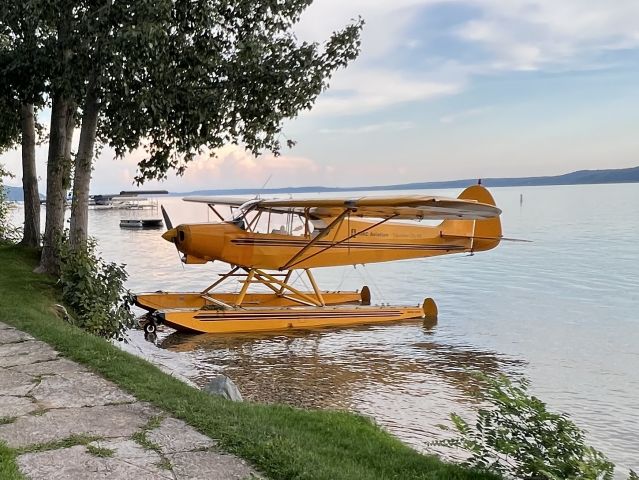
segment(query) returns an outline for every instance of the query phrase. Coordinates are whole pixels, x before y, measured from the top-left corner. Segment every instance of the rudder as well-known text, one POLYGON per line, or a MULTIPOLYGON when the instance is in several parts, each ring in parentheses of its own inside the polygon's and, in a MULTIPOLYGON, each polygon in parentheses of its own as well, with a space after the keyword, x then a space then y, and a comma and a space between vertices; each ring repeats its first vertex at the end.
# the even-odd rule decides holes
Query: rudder
MULTIPOLYGON (((500 242, 502 235, 502 231, 500 217, 480 220, 445 220, 440 225, 440 231, 442 236, 461 237, 466 237, 472 239, 472 251, 482 251, 489 250, 496 247, 500 242)), ((490 192, 484 187, 480 185, 472 185, 464 190, 458 197, 459 199, 470 200, 474 200, 480 203, 496 206, 495 201, 490 192)))

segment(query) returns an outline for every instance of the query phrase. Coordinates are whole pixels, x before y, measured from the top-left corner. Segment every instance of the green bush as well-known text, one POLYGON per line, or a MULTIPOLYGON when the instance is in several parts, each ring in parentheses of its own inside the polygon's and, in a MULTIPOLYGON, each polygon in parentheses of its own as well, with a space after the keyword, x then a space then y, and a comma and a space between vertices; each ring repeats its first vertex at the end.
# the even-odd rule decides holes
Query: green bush
POLYGON ((10 178, 14 176, 5 170, 2 164, 0 164, 0 243, 16 243, 20 240, 21 234, 20 229, 14 226, 9 222, 10 210, 10 205, 7 199, 6 190, 4 184, 4 178, 9 177, 10 178))
POLYGON ((124 340, 125 330, 134 324, 134 316, 131 310, 132 302, 130 293, 124 286, 127 276, 124 266, 104 261, 97 253, 95 240, 89 239, 86 250, 77 252, 70 249, 64 237, 59 243, 60 261, 60 284, 62 288, 63 300, 71 309, 73 313, 71 321, 78 326, 95 335, 111 339, 124 340))
POLYGON ((573 423, 567 415, 548 411, 545 403, 528 393, 529 383, 525 380, 513 381, 504 376, 489 378, 482 376, 487 385, 482 394, 485 407, 479 409, 475 425, 471 424, 455 413, 450 416, 457 434, 456 438, 437 442, 432 444, 461 448, 471 454, 466 463, 470 466, 523 480, 608 480, 613 478, 614 464, 608 460, 604 454, 585 443, 584 432, 573 423))

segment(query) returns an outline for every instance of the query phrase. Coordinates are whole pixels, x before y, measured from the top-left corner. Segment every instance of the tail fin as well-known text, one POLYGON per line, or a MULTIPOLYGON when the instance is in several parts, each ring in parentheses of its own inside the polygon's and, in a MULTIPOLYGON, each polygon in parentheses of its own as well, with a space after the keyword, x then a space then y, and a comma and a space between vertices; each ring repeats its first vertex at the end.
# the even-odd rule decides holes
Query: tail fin
MULTIPOLYGON (((473 251, 482 251, 489 250, 496 247, 500 242, 502 235, 501 222, 499 217, 481 220, 445 220, 440 225, 440 232, 443 238, 447 236, 461 238, 467 238, 471 239, 473 251)), ((459 195, 458 199, 474 200, 478 202, 492 205, 496 205, 492 196, 486 188, 480 185, 474 185, 467 188, 459 195)))

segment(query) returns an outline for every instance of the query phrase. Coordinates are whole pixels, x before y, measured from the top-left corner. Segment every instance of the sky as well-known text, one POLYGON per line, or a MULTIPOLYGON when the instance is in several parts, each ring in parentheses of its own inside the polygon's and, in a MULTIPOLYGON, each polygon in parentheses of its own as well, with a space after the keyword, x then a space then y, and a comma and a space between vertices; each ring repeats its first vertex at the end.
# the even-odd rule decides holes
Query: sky
MULTIPOLYGON (((182 178, 171 174, 166 182, 148 182, 143 188, 164 188, 176 192, 223 188, 259 188, 268 180, 268 187, 321 185, 328 186, 359 186, 484 177, 552 175, 581 169, 620 168, 639 166, 639 0, 346 0, 314 0, 295 29, 300 40, 321 41, 359 15, 365 20, 360 57, 335 75, 312 109, 285 123, 284 135, 298 143, 291 149, 284 148, 281 156, 264 155, 256 159, 239 147, 227 146, 219 150, 214 160, 205 155, 193 162, 182 178)), ((104 148, 95 166, 91 193, 110 193, 131 188, 140 151, 117 161, 109 148, 104 148)), ((12 151, 0 156, 0 161, 19 176, 8 184, 19 184, 20 152, 12 151)), ((42 193, 46 179, 46 148, 37 151, 42 193)))

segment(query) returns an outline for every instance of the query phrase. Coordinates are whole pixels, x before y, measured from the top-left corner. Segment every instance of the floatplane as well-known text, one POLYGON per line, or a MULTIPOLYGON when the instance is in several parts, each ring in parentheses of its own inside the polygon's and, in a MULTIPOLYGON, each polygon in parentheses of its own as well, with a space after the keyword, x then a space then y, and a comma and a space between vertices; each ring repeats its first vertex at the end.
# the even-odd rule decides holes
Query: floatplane
POLYGON ((208 333, 252 332, 372 324, 437 316, 437 305, 430 297, 418 306, 371 305, 370 291, 366 286, 359 291, 322 291, 311 272, 316 268, 363 264, 484 251, 495 248, 503 238, 500 219, 501 212, 488 190, 479 184, 466 188, 458 198, 413 195, 380 197, 292 199, 242 199, 215 197, 185 197, 185 201, 205 204, 219 218, 218 222, 173 226, 166 211, 162 208, 167 230, 162 236, 177 247, 185 264, 202 264, 217 261, 229 264, 229 270, 204 290, 197 292, 160 292, 135 294, 135 304, 149 312, 143 325, 146 333, 153 333, 159 323, 181 331, 208 333), (292 284, 293 272, 305 276, 310 284, 305 291, 292 284), (239 280, 239 290, 230 294, 222 290, 222 285, 231 280, 239 280), (229 207, 234 214, 227 220, 220 212, 220 207, 229 207), (285 225, 274 229, 276 216, 285 220, 285 225), (426 220, 440 222, 436 226, 419 223, 426 220))

